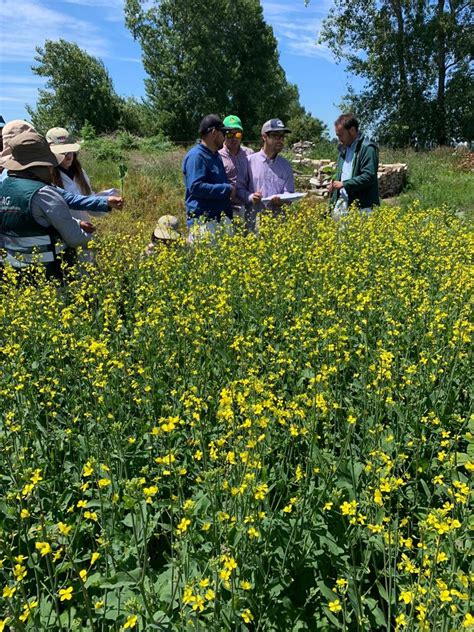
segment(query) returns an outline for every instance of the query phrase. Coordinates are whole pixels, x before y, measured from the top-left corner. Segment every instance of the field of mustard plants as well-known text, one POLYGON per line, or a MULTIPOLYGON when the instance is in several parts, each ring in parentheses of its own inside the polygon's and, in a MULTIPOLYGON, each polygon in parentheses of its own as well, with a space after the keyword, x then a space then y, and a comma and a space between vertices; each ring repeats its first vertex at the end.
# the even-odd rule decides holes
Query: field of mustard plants
POLYGON ((264 221, 260 237, 239 235, 190 248, 183 245, 143 257, 147 231, 128 232, 126 215, 122 231, 105 231, 96 243, 98 267, 60 287, 41 281, 19 287, 6 276, 0 289, 0 453, 1 475, 0 526, 0 630, 175 631, 286 631, 382 630, 455 632, 474 629, 472 547, 471 479, 474 466, 474 422, 469 396, 472 385, 472 232, 468 223, 441 209, 387 207, 362 220, 356 212, 338 225, 309 203, 293 208, 286 222, 264 221))

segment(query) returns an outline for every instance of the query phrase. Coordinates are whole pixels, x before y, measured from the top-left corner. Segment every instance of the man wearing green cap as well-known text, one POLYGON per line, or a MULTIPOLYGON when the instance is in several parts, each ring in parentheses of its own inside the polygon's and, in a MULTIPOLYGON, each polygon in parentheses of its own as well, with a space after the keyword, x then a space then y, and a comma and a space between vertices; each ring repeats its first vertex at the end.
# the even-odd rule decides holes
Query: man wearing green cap
POLYGON ((243 128, 240 117, 233 115, 229 115, 224 119, 223 124, 229 128, 225 135, 225 139, 223 148, 219 150, 229 182, 236 187, 236 192, 232 201, 233 217, 239 216, 241 220, 245 222, 247 228, 252 229, 252 222, 249 222, 248 212, 251 208, 250 200, 252 195, 256 195, 258 198, 259 193, 253 194, 249 189, 250 178, 249 173, 247 156, 254 154, 253 150, 242 145, 243 128))

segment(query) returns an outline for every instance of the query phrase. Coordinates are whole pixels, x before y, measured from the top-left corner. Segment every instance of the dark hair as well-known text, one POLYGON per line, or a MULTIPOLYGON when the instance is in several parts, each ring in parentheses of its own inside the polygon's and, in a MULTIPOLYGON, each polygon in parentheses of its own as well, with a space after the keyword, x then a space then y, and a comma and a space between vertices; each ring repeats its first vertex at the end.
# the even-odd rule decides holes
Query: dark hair
MULTIPOLYGON (((81 165, 76 153, 74 153, 73 161, 69 170, 73 175, 73 180, 75 180, 79 187, 81 191, 82 195, 91 195, 92 191, 86 179, 81 165)), ((63 188, 62 178, 61 171, 58 167, 53 167, 53 181, 56 186, 63 188)))
POLYGON ((340 115, 336 120, 334 124, 337 126, 342 125, 344 129, 348 130, 354 127, 358 132, 359 127, 359 123, 354 114, 352 113, 346 113, 340 115))

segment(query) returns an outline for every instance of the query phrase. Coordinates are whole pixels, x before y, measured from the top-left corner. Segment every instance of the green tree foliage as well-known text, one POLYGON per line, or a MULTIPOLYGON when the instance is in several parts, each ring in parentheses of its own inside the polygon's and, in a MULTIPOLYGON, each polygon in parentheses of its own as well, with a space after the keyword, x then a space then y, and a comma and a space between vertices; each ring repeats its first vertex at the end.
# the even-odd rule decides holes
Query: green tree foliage
POLYGON ((288 143, 291 143, 301 141, 307 141, 318 142, 327 137, 327 126, 321 121, 310 114, 311 113, 304 112, 293 117, 286 121, 285 122, 291 130, 288 139, 288 143))
POLYGON ((223 115, 235 112, 242 118, 248 136, 258 137, 262 122, 272 117, 288 118, 303 113, 296 86, 288 83, 278 58, 277 43, 272 30, 265 22, 260 2, 256 0, 203 0, 197 5, 186 0, 164 0, 152 3, 141 0, 125 0, 126 24, 142 46, 144 67, 148 75, 146 82, 147 95, 164 132, 175 140, 187 140, 196 137, 199 119, 204 115, 213 112, 223 115))
POLYGON ((35 74, 48 78, 45 89, 40 89, 36 108, 27 107, 33 123, 38 129, 44 131, 53 126, 64 126, 76 133, 87 122, 99 133, 115 130, 118 126, 121 114, 121 100, 115 93, 111 79, 102 61, 89 55, 75 44, 61 39, 57 41, 46 40, 44 48, 38 47, 35 59, 39 64, 32 69, 35 74))
POLYGON ((468 0, 335 0, 334 8, 324 23, 320 41, 327 43, 338 59, 347 59, 348 71, 367 80, 363 89, 358 95, 351 91, 348 96, 353 108, 364 122, 373 125, 381 142, 401 146, 416 142, 423 144, 445 144, 450 137, 464 136, 472 127, 472 109, 466 108, 466 95, 473 92, 473 76, 467 72, 467 66, 472 50, 472 9, 468 0))

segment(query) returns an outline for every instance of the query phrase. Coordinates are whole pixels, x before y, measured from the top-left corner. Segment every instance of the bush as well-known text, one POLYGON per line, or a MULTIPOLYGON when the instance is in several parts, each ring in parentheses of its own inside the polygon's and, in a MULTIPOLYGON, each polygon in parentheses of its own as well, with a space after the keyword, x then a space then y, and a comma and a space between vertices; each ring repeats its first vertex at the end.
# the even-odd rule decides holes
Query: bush
POLYGON ((141 139, 140 146, 140 150, 147 152, 162 152, 171 150, 174 146, 172 142, 167 139, 163 134, 159 134, 147 138, 141 139))
POLYGON ((84 145, 90 152, 97 161, 104 161, 108 160, 117 161, 123 161, 125 155, 116 140, 111 137, 103 136, 93 140, 87 141, 84 145))

